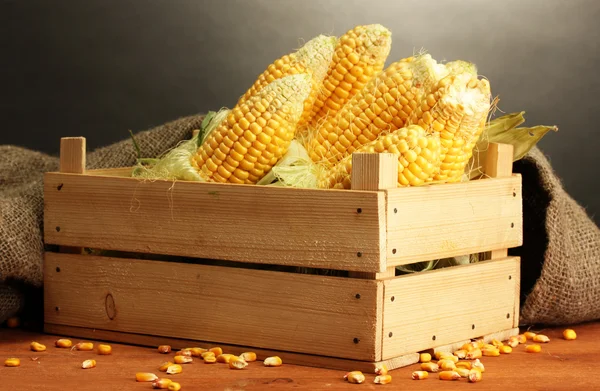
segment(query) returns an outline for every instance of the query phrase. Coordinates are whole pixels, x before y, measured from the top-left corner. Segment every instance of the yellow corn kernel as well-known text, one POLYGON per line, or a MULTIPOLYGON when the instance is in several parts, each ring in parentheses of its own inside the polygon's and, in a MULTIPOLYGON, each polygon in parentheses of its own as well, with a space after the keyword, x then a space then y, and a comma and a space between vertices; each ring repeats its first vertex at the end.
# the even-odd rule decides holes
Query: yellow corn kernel
POLYGON ((471 363, 471 368, 479 370, 481 372, 485 372, 485 366, 478 358, 471 363))
POLYGON ((191 363, 193 360, 194 359, 190 356, 186 356, 178 355, 174 357, 174 363, 177 364, 184 364, 191 363))
POLYGON ((473 342, 474 346, 477 348, 481 349, 485 345, 485 341, 482 339, 478 339, 474 341, 473 342))
POLYGON ((482 371, 481 371, 477 369, 473 369, 469 372, 468 377, 468 381, 471 382, 478 382, 482 380, 482 371))
POLYGON ((527 339, 524 334, 519 334, 517 337, 519 343, 522 344, 526 343, 527 339))
POLYGON ((495 357, 499 356, 500 354, 500 352, 498 348, 494 347, 488 347, 483 349, 482 350, 482 356, 495 357))
POLYGON ((180 383, 176 382, 172 382, 168 385, 167 389, 170 391, 178 391, 182 388, 181 387, 180 383))
POLYGON ((471 351, 475 348, 472 343, 467 343, 462 346, 461 347, 459 350, 463 350, 467 352, 467 353, 471 351))
POLYGON ((391 375, 379 375, 374 378, 374 383, 377 384, 387 384, 391 383, 392 379, 391 375))
POLYGON ((504 345, 501 341, 497 339, 493 339, 491 342, 491 346, 492 344, 493 346, 498 348, 504 345))
POLYGON ((171 352, 171 346, 167 345, 162 345, 158 346, 158 352, 162 354, 166 354, 171 352))
POLYGON ((229 360, 236 355, 230 354, 219 354, 216 358, 218 363, 229 363, 229 360))
POLYGON ((169 367, 175 363, 168 361, 163 363, 159 366, 158 370, 162 372, 166 372, 169 367))
POLYGON ((189 350, 180 350, 175 353, 175 356, 181 356, 190 357, 192 356, 192 352, 189 350))
POLYGON ((427 363, 422 363, 420 367, 421 369, 421 370, 429 372, 438 372, 439 370, 439 365, 435 363, 431 362, 425 362, 427 363))
POLYGON ((528 331, 523 333, 524 337, 528 340, 532 340, 537 334, 534 332, 533 332, 528 331))
POLYGON ((546 343, 550 342, 550 338, 545 335, 541 334, 536 334, 532 339, 533 342, 542 343, 546 343))
POLYGON ((161 379, 157 379, 152 382, 152 387, 155 389, 167 389, 170 383, 173 381, 167 378, 159 378, 161 379))
POLYGON ((387 375, 388 373, 388 369, 386 365, 384 364, 380 365, 379 365, 374 369, 374 373, 377 375, 387 375))
POLYGON ((201 352, 201 356, 203 359, 208 356, 212 356, 216 358, 215 353, 211 351, 207 351, 202 353, 201 352))
POLYGON ((423 363, 430 362, 432 358, 430 353, 421 353, 420 356, 419 362, 423 363))
POLYGON ((413 380, 423 380, 428 378, 428 372, 426 371, 413 371, 411 376, 413 380))
POLYGON ((479 348, 477 348, 467 353, 466 358, 467 360, 471 360, 481 358, 482 356, 482 350, 479 348))
POLYGON ((90 359, 83 361, 82 365, 81 365, 83 369, 87 369, 96 367, 96 360, 90 359))
POLYGON ((30 347, 30 348, 32 351, 41 352, 46 350, 46 346, 37 342, 31 342, 30 347))
POLYGON ((209 364, 216 363, 216 358, 213 353, 213 355, 207 355, 203 357, 203 360, 205 364, 209 364))
POLYGON ((465 359, 468 352, 466 351, 468 350, 461 349, 454 352, 453 355, 459 359, 465 359))
POLYGON ((213 347, 208 350, 208 351, 214 353, 215 357, 219 356, 219 355, 223 354, 223 352, 222 348, 218 347, 213 347))
POLYGON ((458 368, 458 367, 453 370, 458 373, 462 378, 467 378, 470 371, 470 369, 464 368, 458 368))
POLYGON ((256 353, 252 352, 244 352, 239 355, 240 358, 247 362, 251 362, 256 361, 257 357, 256 353))
POLYGON ((182 366, 178 364, 174 364, 170 366, 169 366, 166 371, 167 374, 178 374, 182 372, 182 366))
POLYGON ((485 343, 481 348, 482 350, 486 349, 490 350, 488 349, 495 349, 498 347, 492 344, 485 343))
POLYGON ((439 360, 450 360, 455 363, 459 361, 459 357, 453 354, 449 353, 445 353, 441 355, 440 356, 439 360))
POLYGON ((449 371, 452 370, 456 368, 456 364, 452 360, 446 359, 440 359, 437 364, 441 370, 445 371, 449 371))
POLYGON ((350 383, 356 384, 360 384, 365 381, 365 377, 363 373, 360 371, 351 371, 353 372, 349 372, 343 377, 350 383))
POLYGON ((205 349, 196 347, 194 348, 190 348, 189 351, 190 351, 192 356, 195 357, 201 357, 201 355, 202 353, 207 351, 207 349, 205 349))
POLYGON ((282 360, 280 357, 276 356, 271 356, 273 357, 267 357, 263 362, 264 366, 274 367, 275 366, 281 366, 282 364, 282 360))
POLYGON ((540 345, 536 344, 531 344, 533 345, 526 345, 526 352, 532 353, 536 353, 541 352, 542 349, 540 345))
POLYGON ((565 329, 562 334, 564 339, 567 340, 575 340, 577 337, 576 332, 572 329, 565 329))
POLYGON ((17 317, 11 317, 6 320, 6 326, 9 328, 15 328, 19 327, 20 323, 20 319, 17 317))
POLYGON ((512 347, 508 345, 504 345, 500 347, 499 348, 499 352, 503 354, 508 354, 512 353, 512 347))
POLYGON ((110 345, 106 344, 99 344, 97 348, 97 353, 100 355, 110 355, 112 352, 112 348, 110 345))
POLYGON ((94 344, 92 343, 87 343, 82 342, 75 344, 72 348, 72 350, 85 351, 92 351, 94 348, 94 344))
POLYGON ((507 345, 513 348, 517 347, 519 345, 519 341, 517 336, 512 336, 508 339, 507 344, 507 345))
POLYGON ((248 363, 240 357, 238 356, 233 356, 229 358, 227 362, 230 369, 243 369, 247 367, 248 363))
POLYGON ((456 363, 456 367, 459 368, 471 369, 472 365, 470 361, 458 361, 460 362, 456 363))
POLYGON ((136 374, 136 381, 139 382, 152 382, 158 379, 158 378, 155 374, 151 373, 139 372, 137 373, 136 374))
POLYGON ((72 341, 68 339, 59 339, 55 341, 55 346, 61 348, 68 348, 72 347, 72 341))
POLYGON ((20 359, 16 358, 9 358, 5 360, 4 365, 7 367, 16 367, 20 366, 20 359))
POLYGON ((442 380, 459 380, 461 376, 460 375, 458 372, 451 370, 449 371, 443 371, 439 372, 439 379, 442 380))

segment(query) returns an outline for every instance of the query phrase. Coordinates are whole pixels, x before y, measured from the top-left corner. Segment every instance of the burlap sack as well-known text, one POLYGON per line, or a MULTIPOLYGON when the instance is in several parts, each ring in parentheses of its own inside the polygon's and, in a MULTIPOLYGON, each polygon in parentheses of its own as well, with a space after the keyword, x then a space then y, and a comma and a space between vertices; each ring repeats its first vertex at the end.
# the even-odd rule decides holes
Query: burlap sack
MULTIPOLYGON (((23 307, 24 289, 33 289, 41 287, 43 281, 42 266, 44 245, 42 233, 43 221, 43 172, 58 170, 59 166, 58 158, 19 147, 11 146, 0 146, 0 323, 23 307)), ((143 157, 154 157, 173 147, 180 141, 191 137, 193 130, 199 128, 203 118, 202 114, 179 119, 143 132, 139 132, 135 136, 143 157)), ((111 168, 135 165, 136 154, 130 137, 122 141, 96 150, 87 155, 87 168, 111 168)))
POLYGON ((600 230, 582 207, 566 193, 548 160, 538 148, 534 148, 522 160, 515 162, 513 170, 522 174, 523 182, 524 243, 522 247, 510 251, 510 254, 522 256, 521 301, 521 324, 531 324, 564 325, 600 319, 600 230))

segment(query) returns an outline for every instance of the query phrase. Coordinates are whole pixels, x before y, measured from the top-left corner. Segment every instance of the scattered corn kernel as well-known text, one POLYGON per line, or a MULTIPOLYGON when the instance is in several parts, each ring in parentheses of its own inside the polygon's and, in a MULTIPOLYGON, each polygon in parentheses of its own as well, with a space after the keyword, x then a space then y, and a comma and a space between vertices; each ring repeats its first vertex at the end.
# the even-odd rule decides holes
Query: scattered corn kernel
POLYGON ((136 372, 136 381, 139 382, 152 382, 158 379, 158 378, 155 374, 151 373, 138 372, 137 374, 136 372))
POLYGON ((360 384, 364 382, 365 378, 364 374, 360 371, 354 371, 347 373, 345 377, 348 382, 354 384, 360 384))
POLYGON ((171 352, 171 346, 167 345, 162 345, 158 346, 158 352, 162 354, 166 354, 171 352))
POLYGON ((412 379, 415 380, 423 380, 428 378, 428 372, 426 371, 416 371, 412 372, 412 379))
POLYGON ((550 342, 550 338, 545 335, 541 334, 538 334, 534 336, 532 340, 534 342, 542 343, 546 343, 550 342))
POLYGON ((278 366, 282 365, 282 361, 280 357, 276 356, 271 356, 273 357, 267 357, 263 362, 264 366, 278 366))
POLYGON ((563 332, 563 338, 566 340, 575 340, 577 337, 576 332, 572 329, 565 329, 563 332))
POLYGON ((104 344, 100 344, 97 348, 97 353, 100 355, 110 355, 112 352, 112 348, 110 345, 104 344))
POLYGON ((55 341, 55 346, 61 348, 68 348, 72 347, 72 341, 68 339, 59 339, 55 341))
POLYGON ((472 365, 470 361, 459 361, 456 365, 457 368, 462 368, 469 369, 469 371, 472 367, 472 365))
POLYGON ((230 354, 221 354, 216 357, 218 363, 229 363, 229 360, 236 355, 230 354))
POLYGON ((168 361, 161 364, 161 366, 157 369, 162 372, 166 372, 168 368, 169 367, 175 363, 168 361))
MULTIPOLYGON (((379 375, 374 378, 374 383, 377 384, 386 384, 391 383, 392 379, 391 375, 379 375)), ((425 373, 427 373, 426 371, 425 373)))
POLYGON ((435 363, 431 362, 426 362, 428 363, 422 363, 420 367, 421 369, 421 370, 429 372, 438 372, 439 370, 439 365, 435 363))
POLYGON ((169 366, 166 371, 167 374, 178 374, 182 372, 182 368, 181 365, 177 364, 172 364, 174 365, 169 366))
POLYGON ((439 372, 439 379, 442 380, 457 380, 461 377, 459 373, 455 371, 450 370, 448 371, 443 371, 439 372))
POLYGON ((420 356, 420 361, 421 363, 430 362, 432 358, 430 353, 421 353, 420 356))
POLYGON ((32 351, 41 352, 46 350, 46 346, 37 342, 33 341, 35 342, 31 342, 30 347, 30 348, 32 351))
POLYGON ((203 357, 203 359, 204 363, 209 364, 216 363, 216 358, 213 353, 213 355, 207 355, 203 357))
POLYGON ((190 356, 183 356, 179 355, 181 356, 175 356, 174 359, 174 363, 177 364, 184 364, 191 363, 193 360, 194 359, 190 356))
POLYGON ((441 358, 442 356, 448 354, 448 352, 440 351, 436 351, 435 353, 434 351, 434 356, 436 360, 442 359, 441 358))
POLYGON ((519 334, 517 337, 519 343, 522 344, 526 343, 527 339, 524 334, 519 334))
POLYGON ((491 342, 491 346, 492 345, 499 348, 500 347, 504 345, 504 343, 497 339, 493 339, 491 342))
POLYGON ((167 389, 169 384, 173 381, 167 378, 159 378, 161 379, 157 379, 152 382, 152 387, 156 389, 167 389))
POLYGON ((233 356, 229 358, 228 363, 230 369, 243 369, 245 368, 249 365, 246 361, 241 358, 237 356, 233 356))
POLYGON ((482 357, 482 350, 479 348, 477 348, 467 353, 466 358, 466 359, 470 360, 477 359, 482 357))
POLYGON ((476 369, 480 371, 481 372, 485 372, 485 368, 483 363, 478 359, 477 359, 471 363, 471 369, 476 369))
POLYGON ((256 361, 257 357, 256 353, 252 352, 245 352, 241 354, 240 355, 239 357, 243 359, 243 360, 247 362, 251 362, 256 361))
POLYGON ((179 356, 190 357, 192 356, 192 352, 188 350, 180 350, 175 353, 175 356, 179 356))
POLYGON ((519 345, 519 341, 517 336, 512 336, 508 339, 507 344, 507 345, 513 348, 517 347, 519 345))
POLYGON ((388 374, 388 370, 386 365, 384 364, 377 366, 374 371, 375 374, 379 376, 388 374))
POLYGON ((535 338, 536 333, 528 331, 526 332, 523 333, 523 334, 527 340, 532 340, 534 336, 535 338))
POLYGON ((222 348, 218 347, 212 347, 214 348, 210 348, 209 351, 214 353, 216 357, 220 355, 224 353, 223 352, 222 348))
POLYGON ((458 373, 462 378, 467 378, 470 371, 470 369, 464 368, 455 368, 454 371, 458 373))
POLYGON ((7 367, 16 367, 20 366, 20 359, 16 358, 9 358, 5 360, 4 365, 7 367))
POLYGON ((484 340, 482 339, 478 339, 472 342, 476 345, 474 346, 481 349, 485 344, 484 340))
POLYGON ((175 382, 171 382, 168 386, 168 390, 171 391, 179 391, 181 389, 181 385, 179 383, 175 382))
POLYGON ((488 349, 495 349, 498 347, 492 344, 484 344, 482 348, 481 349, 481 350, 488 349))
POLYGON ((202 353, 206 352, 208 350, 206 349, 195 347, 196 348, 191 348, 189 349, 191 353, 192 357, 201 357, 202 353))
POLYGON ((201 353, 201 357, 203 358, 207 356, 211 356, 216 357, 214 352, 208 351, 201 353))
POLYGON ((468 352, 467 350, 461 349, 454 352, 453 355, 459 359, 465 359, 468 352))
POLYGON ((73 349, 81 351, 92 351, 94 347, 94 344, 92 343, 85 343, 81 342, 76 344, 71 348, 73 349))
POLYGON ((495 347, 490 347, 492 348, 484 348, 482 351, 482 355, 485 356, 492 357, 496 357, 500 355, 500 353, 499 349, 495 347))
POLYGON ((9 328, 15 328, 19 327, 20 323, 20 319, 17 317, 11 317, 6 320, 6 326, 9 328))
POLYGON ((541 346, 537 344, 533 344, 531 345, 526 345, 526 352, 535 353, 541 352, 541 346))
POLYGON ((440 356, 440 360, 450 360, 454 362, 455 363, 459 361, 459 359, 456 355, 448 353, 440 356))
POLYGON ((465 343, 460 349, 460 350, 464 350, 468 352, 469 352, 475 349, 476 347, 471 343, 465 343))
POLYGON ((508 345, 504 345, 499 348, 500 353, 504 354, 508 354, 512 353, 512 347, 508 345))
POLYGON ((467 378, 469 382, 478 382, 482 380, 482 371, 481 371, 477 369, 472 369, 469 373, 467 378))
POLYGON ((456 367, 456 363, 451 360, 446 359, 442 359, 437 362, 437 364, 441 370, 446 371, 454 370, 456 367))
POLYGON ((96 360, 90 359, 88 360, 83 361, 82 366, 83 369, 87 369, 96 367, 96 360))

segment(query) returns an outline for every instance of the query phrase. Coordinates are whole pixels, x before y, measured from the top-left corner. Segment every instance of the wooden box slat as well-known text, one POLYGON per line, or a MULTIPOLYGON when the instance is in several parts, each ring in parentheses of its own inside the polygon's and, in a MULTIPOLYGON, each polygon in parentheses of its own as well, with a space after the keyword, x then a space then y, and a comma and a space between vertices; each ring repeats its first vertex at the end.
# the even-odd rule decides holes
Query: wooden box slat
POLYGON ((402 276, 384 281, 383 340, 383 350, 382 359, 386 359, 412 352, 416 352, 498 331, 518 327, 518 314, 514 294, 519 280, 520 260, 517 256, 499 259, 402 276))
POLYGON ((45 175, 44 235, 46 243, 67 246, 88 247, 112 250, 260 263, 369 272, 385 271, 385 194, 377 192, 333 190, 328 191, 228 184, 158 181, 147 181, 131 178, 49 173, 45 175))
POLYGON ((396 266, 421 261, 431 260, 520 246, 522 242, 522 213, 521 180, 519 173, 510 177, 500 178, 490 178, 462 183, 386 190, 387 196, 387 266, 396 266))
POLYGON ((72 326, 230 344, 367 361, 379 361, 381 352, 381 331, 380 314, 383 283, 379 281, 203 265, 53 253, 47 252, 44 264, 45 323, 72 326))

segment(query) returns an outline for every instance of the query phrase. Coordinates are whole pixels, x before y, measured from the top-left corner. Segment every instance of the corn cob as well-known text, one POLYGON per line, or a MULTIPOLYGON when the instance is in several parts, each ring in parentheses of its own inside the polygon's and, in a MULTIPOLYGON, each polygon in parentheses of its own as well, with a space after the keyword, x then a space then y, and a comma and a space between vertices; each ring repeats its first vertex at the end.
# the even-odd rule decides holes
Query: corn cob
POLYGON ((408 57, 392 64, 376 76, 338 112, 335 117, 330 117, 318 128, 309 144, 309 152, 312 160, 327 165, 333 165, 365 144, 375 140, 380 133, 393 131, 403 127, 415 108, 419 105, 422 98, 433 86, 439 79, 447 74, 445 66, 437 63, 428 53, 417 57, 408 57))
POLYGON ((191 164, 205 181, 254 184, 264 176, 281 157, 285 154, 294 135, 297 123, 302 113, 303 103, 310 91, 310 75, 300 74, 284 77, 273 82, 247 101, 234 107, 229 114, 206 139, 191 158, 191 164))
POLYGON ((373 76, 382 70, 391 49, 391 31, 379 24, 359 25, 348 31, 340 37, 323 84, 324 87, 318 95, 312 109, 312 116, 309 124, 314 128, 324 118, 334 116, 354 95, 360 91, 373 76))
POLYGON ((274 81, 286 76, 305 73, 311 74, 312 84, 310 94, 304 102, 304 107, 302 115, 298 123, 298 127, 303 126, 308 120, 312 114, 312 107, 323 87, 323 82, 332 59, 338 41, 336 37, 332 37, 320 35, 310 40, 295 52, 283 56, 278 59, 268 66, 264 72, 260 74, 250 89, 238 100, 237 104, 240 105, 255 95, 261 90, 274 81))
POLYGON ((472 155, 476 142, 484 128, 491 105, 490 99, 491 95, 489 82, 484 79, 479 81, 470 69, 456 73, 452 73, 439 81, 429 94, 421 101, 421 105, 414 111, 408 121, 409 124, 418 124, 430 133, 439 133, 442 146, 442 162, 439 172, 434 176, 434 181, 445 182, 453 182, 461 180, 465 167, 472 155))
MULTIPOLYGON (((386 152, 398 154, 398 186, 419 186, 431 181, 440 164, 440 143, 439 136, 426 133, 422 128, 416 125, 411 125, 385 135, 381 135, 378 139, 359 148, 356 152, 381 153, 386 152)), ((345 158, 332 169, 325 173, 319 183, 320 188, 336 188, 351 189, 352 155, 345 158)))

